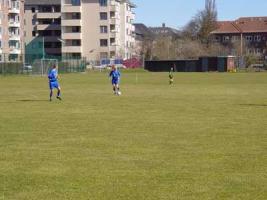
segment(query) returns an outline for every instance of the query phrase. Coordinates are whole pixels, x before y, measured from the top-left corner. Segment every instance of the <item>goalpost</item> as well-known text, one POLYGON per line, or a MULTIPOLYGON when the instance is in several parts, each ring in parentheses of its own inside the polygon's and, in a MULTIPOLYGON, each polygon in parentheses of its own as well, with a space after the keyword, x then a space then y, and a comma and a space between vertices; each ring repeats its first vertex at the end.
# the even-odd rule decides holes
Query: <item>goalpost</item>
POLYGON ((41 59, 41 75, 43 76, 47 75, 49 71, 54 65, 58 66, 58 60, 56 59, 41 59))

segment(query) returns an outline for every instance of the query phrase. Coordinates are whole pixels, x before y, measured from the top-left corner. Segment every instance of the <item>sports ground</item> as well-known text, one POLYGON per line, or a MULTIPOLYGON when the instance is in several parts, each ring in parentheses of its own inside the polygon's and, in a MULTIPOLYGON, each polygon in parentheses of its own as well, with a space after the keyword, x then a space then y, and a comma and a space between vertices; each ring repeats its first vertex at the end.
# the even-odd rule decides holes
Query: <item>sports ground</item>
POLYGON ((32 76, 0 76, 0 200, 128 200, 226 200, 267 200, 267 73, 176 73, 174 85, 168 86, 168 73, 151 73, 139 71, 137 72, 122 72, 121 92, 122 96, 113 96, 107 72, 98 72, 83 74, 63 74, 60 79, 63 101, 48 101, 48 85, 46 77, 32 76))

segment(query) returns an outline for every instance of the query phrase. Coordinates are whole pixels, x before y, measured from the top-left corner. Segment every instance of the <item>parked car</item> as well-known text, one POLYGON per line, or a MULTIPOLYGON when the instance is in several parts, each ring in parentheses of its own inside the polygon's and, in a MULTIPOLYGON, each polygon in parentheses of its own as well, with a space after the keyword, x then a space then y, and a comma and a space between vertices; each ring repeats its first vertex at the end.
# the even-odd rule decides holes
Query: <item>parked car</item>
POLYGON ((32 72, 33 67, 29 64, 25 63, 23 66, 23 73, 27 73, 25 74, 29 73, 33 73, 32 72))

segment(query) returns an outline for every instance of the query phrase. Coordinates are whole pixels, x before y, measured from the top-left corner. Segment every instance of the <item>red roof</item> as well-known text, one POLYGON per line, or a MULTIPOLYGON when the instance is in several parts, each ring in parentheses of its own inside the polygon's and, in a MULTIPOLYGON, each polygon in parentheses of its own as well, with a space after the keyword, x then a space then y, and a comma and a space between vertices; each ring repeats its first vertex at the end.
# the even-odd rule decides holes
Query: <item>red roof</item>
POLYGON ((231 33, 254 33, 267 32, 267 17, 243 17, 233 21, 222 21, 218 22, 218 28, 214 31, 210 33, 214 34, 231 33))

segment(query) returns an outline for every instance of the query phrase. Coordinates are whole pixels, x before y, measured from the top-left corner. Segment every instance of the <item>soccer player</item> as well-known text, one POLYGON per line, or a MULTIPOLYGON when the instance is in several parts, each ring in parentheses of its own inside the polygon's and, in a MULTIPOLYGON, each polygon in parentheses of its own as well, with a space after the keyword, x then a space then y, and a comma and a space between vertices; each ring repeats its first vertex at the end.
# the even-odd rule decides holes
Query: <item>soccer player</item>
POLYGON ((169 84, 172 85, 174 81, 174 76, 172 72, 173 72, 173 68, 172 67, 169 73, 169 84))
POLYGON ((53 91, 53 89, 57 89, 57 96, 56 98, 60 100, 62 100, 61 97, 61 89, 58 82, 58 72, 56 64, 55 66, 54 64, 52 68, 49 72, 48 77, 49 81, 50 93, 50 101, 52 101, 53 91))
POLYGON ((111 77, 113 89, 115 95, 119 95, 121 94, 119 86, 120 77, 121 75, 116 66, 114 64, 112 67, 111 73, 110 71, 109 77, 111 77))

